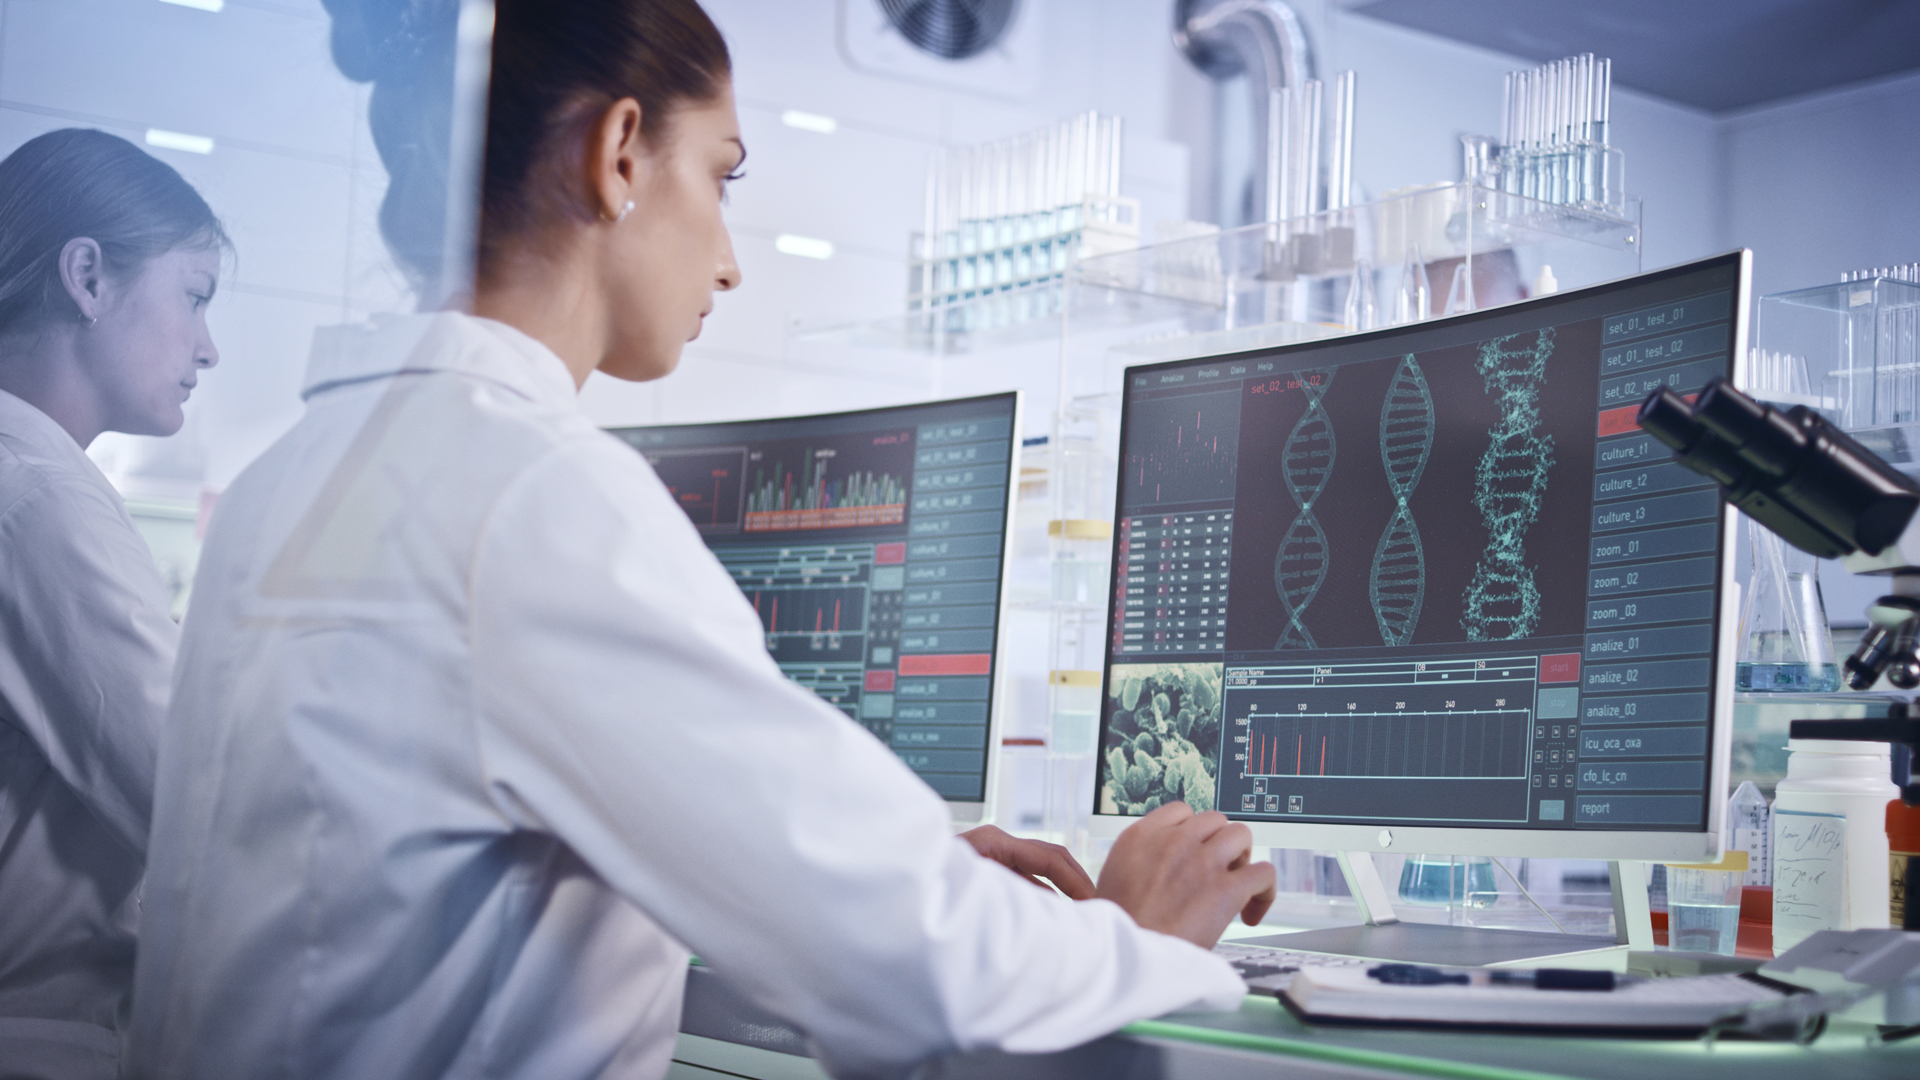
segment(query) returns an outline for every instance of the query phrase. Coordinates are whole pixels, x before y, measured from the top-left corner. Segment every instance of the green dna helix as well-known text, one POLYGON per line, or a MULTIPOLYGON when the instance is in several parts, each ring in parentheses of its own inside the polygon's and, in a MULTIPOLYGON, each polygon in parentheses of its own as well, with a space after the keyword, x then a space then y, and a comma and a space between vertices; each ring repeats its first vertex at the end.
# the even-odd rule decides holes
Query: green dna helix
POLYGON ((1414 355, 1409 353, 1399 364, 1382 405, 1380 420, 1380 452, 1390 488, 1396 500, 1396 508, 1375 548, 1369 583, 1369 598, 1384 645, 1403 646, 1410 641, 1421 612, 1427 569, 1419 529, 1407 503, 1420 480, 1433 449, 1435 428, 1434 405, 1430 387, 1414 355))
POLYGON ((1301 617, 1323 584, 1328 573, 1329 547, 1325 532, 1313 513, 1313 507, 1328 483, 1335 462, 1336 442, 1333 427, 1321 401, 1333 382, 1333 371, 1323 372, 1303 372, 1297 375, 1308 406, 1292 429, 1282 451, 1283 478, 1289 494, 1299 508, 1275 555, 1274 574, 1275 587, 1288 620, 1274 649, 1316 648, 1314 640, 1301 617))
POLYGON ((1553 436, 1539 434, 1539 393, 1554 346, 1553 328, 1541 329, 1531 345, 1512 345, 1518 334, 1483 342, 1476 365, 1488 393, 1496 397, 1500 418, 1488 432, 1490 443, 1476 467, 1473 500, 1487 528, 1490 539, 1463 594, 1462 626, 1470 640, 1508 640, 1532 635, 1540 620, 1540 596, 1532 567, 1525 563, 1524 536, 1539 514, 1553 459, 1553 436))

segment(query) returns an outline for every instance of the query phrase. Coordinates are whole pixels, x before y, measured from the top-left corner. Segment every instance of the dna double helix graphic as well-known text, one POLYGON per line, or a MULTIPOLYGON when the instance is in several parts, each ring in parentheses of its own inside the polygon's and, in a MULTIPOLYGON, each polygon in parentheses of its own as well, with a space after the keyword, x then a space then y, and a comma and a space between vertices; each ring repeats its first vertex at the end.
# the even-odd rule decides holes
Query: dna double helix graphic
POLYGON ((1434 406, 1430 388, 1414 355, 1408 354, 1397 367, 1382 407, 1380 421, 1380 451, 1390 487, 1398 504, 1375 549, 1369 584, 1369 598, 1384 645, 1407 645, 1419 618, 1424 594, 1426 565, 1420 534, 1407 502, 1420 479, 1433 449, 1435 426, 1434 406))
POLYGON ((1499 407, 1499 419, 1489 431, 1490 444, 1476 467, 1473 500, 1486 525, 1490 540, 1463 595, 1462 626, 1470 640, 1500 640, 1526 637, 1534 632, 1540 617, 1540 598, 1532 567, 1525 564, 1524 536, 1538 515, 1553 459, 1551 435, 1539 435, 1539 389, 1555 342, 1552 327, 1541 330, 1531 345, 1512 345, 1518 334, 1483 342, 1476 367, 1499 407))
POLYGON ((1288 492, 1300 510, 1281 540, 1274 562, 1275 588, 1288 619, 1274 649, 1316 648, 1314 640, 1301 617, 1327 577, 1330 548, 1325 533, 1312 511, 1330 477, 1335 460, 1336 444, 1333 427, 1321 401, 1332 384, 1333 372, 1300 372, 1298 378, 1308 406, 1292 429, 1282 451, 1283 476, 1288 492))

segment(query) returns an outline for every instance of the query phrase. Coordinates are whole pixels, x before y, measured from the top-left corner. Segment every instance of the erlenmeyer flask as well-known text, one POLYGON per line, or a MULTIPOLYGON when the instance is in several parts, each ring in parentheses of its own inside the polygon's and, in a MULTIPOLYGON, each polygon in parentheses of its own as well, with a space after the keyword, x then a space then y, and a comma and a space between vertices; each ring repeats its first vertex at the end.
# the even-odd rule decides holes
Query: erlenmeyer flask
POLYGON ((1749 534, 1752 566, 1742 610, 1736 668, 1736 689, 1745 692, 1829 692, 1839 689, 1839 675, 1817 579, 1815 558, 1784 543, 1775 533, 1745 521, 1749 534))
POLYGON ((1409 904, 1427 906, 1460 905, 1473 908, 1484 908, 1492 905, 1498 894, 1491 859, 1484 856, 1453 856, 1416 854, 1408 856, 1403 866, 1398 892, 1401 900, 1409 904))

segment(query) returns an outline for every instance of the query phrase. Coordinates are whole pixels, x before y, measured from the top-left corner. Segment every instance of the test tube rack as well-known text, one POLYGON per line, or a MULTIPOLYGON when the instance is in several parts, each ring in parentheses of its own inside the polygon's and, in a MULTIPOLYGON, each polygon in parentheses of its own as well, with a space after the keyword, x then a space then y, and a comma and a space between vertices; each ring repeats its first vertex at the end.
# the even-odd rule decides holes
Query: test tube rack
POLYGON ((1122 119, 1089 112, 1012 139, 936 152, 930 162, 923 229, 910 237, 907 309, 943 329, 961 331, 1026 322, 1058 313, 1059 284, 1076 260, 1131 249, 1139 244, 1139 203, 1119 193, 1123 140, 1122 119))
POLYGON ((1506 75, 1499 154, 1486 162, 1491 180, 1504 191, 1546 202, 1603 210, 1621 208, 1624 198, 1624 153, 1609 144, 1611 96, 1611 61, 1588 53, 1506 75))
POLYGON ((1855 271, 1836 283, 1761 297, 1758 308, 1753 386, 1758 395, 1777 404, 1807 404, 1904 471, 1920 471, 1920 264, 1855 271))

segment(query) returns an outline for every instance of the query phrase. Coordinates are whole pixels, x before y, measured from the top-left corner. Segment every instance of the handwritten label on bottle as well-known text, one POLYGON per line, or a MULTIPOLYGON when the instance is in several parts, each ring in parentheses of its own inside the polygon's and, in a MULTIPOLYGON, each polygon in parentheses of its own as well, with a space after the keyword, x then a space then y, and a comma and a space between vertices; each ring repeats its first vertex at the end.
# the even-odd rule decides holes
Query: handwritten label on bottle
POLYGON ((1774 809, 1774 932, 1779 941, 1792 942, 1815 931, 1843 927, 1846 846, 1844 816, 1774 809))

